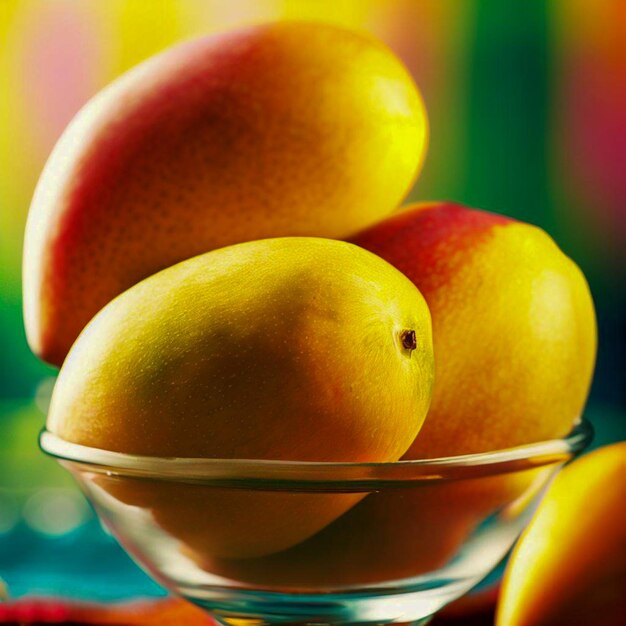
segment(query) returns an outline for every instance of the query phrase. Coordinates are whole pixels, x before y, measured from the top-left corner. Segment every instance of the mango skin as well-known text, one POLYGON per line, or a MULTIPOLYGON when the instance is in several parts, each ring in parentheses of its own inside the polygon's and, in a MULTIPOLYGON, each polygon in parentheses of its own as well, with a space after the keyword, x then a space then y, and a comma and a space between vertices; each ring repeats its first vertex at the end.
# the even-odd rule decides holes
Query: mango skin
POLYGON ((592 624, 607 626, 620 626, 626 622, 626 602, 623 595, 626 582, 626 486, 626 441, 601 448, 576 461, 564 469, 551 486, 530 524, 520 539, 508 563, 500 595, 496 621, 497 626, 585 626, 592 624))
MULTIPOLYGON (((384 462, 398 460, 414 440, 429 407, 434 370, 429 310, 420 293, 406 277, 378 257, 349 243, 315 238, 280 238, 240 244, 192 258, 146 279, 111 302, 90 323, 74 345, 59 374, 49 412, 47 429, 69 442, 115 451, 151 456, 320 461, 384 462), (409 351, 403 344, 403 332, 415 330, 417 347, 409 351)), ((99 477, 99 485, 119 502, 149 510, 160 527, 179 539, 197 562, 216 557, 243 558, 280 551, 314 534, 361 499, 363 494, 300 494, 235 491, 206 487, 99 477)))
POLYGON ((421 167, 427 143, 427 119, 421 96, 406 69, 390 50, 373 38, 328 25, 290 22, 263 25, 182 43, 137 66, 97 95, 79 112, 55 147, 38 184, 27 223, 24 253, 24 304, 26 331, 31 348, 40 358, 59 366, 82 328, 110 300, 140 280, 178 262, 213 249, 248 240, 291 235, 341 238, 389 214, 410 189, 421 167))

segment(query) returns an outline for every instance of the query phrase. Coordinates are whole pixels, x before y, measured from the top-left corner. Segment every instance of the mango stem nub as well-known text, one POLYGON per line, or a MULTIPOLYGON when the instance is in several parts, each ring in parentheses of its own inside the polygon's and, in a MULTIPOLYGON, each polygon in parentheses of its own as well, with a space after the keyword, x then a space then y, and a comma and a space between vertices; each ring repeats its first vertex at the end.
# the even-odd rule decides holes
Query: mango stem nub
POLYGON ((404 348, 411 351, 415 350, 417 346, 416 334, 415 330, 404 330, 401 335, 401 341, 404 348))

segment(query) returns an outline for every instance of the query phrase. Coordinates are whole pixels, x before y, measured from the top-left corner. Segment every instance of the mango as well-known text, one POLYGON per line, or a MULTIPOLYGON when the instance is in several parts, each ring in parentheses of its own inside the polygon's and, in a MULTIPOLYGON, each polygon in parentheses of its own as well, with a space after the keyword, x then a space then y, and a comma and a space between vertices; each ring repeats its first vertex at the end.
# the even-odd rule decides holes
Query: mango
POLYGON ((626 485, 626 442, 620 442, 594 451, 566 467, 552 484, 529 526, 520 539, 508 563, 503 582, 496 618, 496 626, 586 626, 593 623, 608 626, 620 626, 626 623, 626 603, 624 599, 626 580, 626 485))
POLYGON ((596 325, 593 303, 586 280, 576 264, 561 252, 552 239, 539 228, 502 216, 449 203, 435 203, 413 206, 350 239, 387 260, 415 283, 428 301, 433 321, 433 338, 437 356, 436 379, 429 419, 405 458, 429 458, 501 449, 566 435, 581 415, 592 379, 596 349, 596 325))
POLYGON ((105 304, 140 280, 182 260, 235 243, 278 236, 313 236, 341 238, 388 215, 409 191, 421 167, 427 143, 427 119, 422 99, 407 70, 388 48, 369 36, 322 24, 287 22, 261 25, 179 44, 134 68, 98 94, 77 114, 56 146, 42 174, 33 199, 27 224, 24 251, 24 311, 28 340, 34 352, 49 363, 60 365, 80 331, 105 304))
MULTIPOLYGON (((277 238, 235 245, 187 260, 146 279, 112 301, 85 328, 62 367, 53 393, 47 429, 69 442, 115 451, 150 456, 286 460, 383 462, 398 460, 415 439, 429 406, 434 370, 430 321, 427 305, 416 287, 398 271, 377 256, 349 243, 318 238, 277 238)), ((191 485, 188 489, 129 480, 104 482, 119 501, 150 509, 179 539, 193 541, 196 552, 240 557, 280 550, 311 535, 358 501, 363 494, 327 495, 321 508, 319 495, 245 493, 233 495, 191 485)))

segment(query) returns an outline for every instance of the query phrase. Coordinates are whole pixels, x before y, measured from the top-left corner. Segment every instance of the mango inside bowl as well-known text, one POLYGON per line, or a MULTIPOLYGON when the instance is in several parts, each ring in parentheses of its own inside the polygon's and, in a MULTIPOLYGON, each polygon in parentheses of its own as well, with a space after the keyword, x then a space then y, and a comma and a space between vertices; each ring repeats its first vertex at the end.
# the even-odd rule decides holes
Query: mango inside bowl
POLYGON ((71 472, 107 526, 136 561, 165 587, 212 612, 219 620, 229 623, 362 623, 419 622, 476 585, 505 556, 528 521, 544 489, 561 466, 588 445, 593 431, 584 420, 567 437, 500 451, 438 459, 403 461, 392 463, 330 463, 145 457, 122 454, 68 443, 44 430, 40 442, 43 450, 54 457, 71 472))

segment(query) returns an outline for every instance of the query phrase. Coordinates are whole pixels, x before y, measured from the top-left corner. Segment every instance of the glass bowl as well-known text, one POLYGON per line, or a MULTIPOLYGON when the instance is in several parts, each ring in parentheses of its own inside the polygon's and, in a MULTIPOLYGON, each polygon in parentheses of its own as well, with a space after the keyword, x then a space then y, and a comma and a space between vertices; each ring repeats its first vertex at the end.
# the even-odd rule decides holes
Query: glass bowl
POLYGON ((220 621, 239 626, 248 623, 310 623, 351 624, 409 622, 424 623, 443 606, 464 594, 486 576, 505 556, 528 521, 545 488, 560 467, 589 444, 593 430, 584 420, 566 438, 485 453, 445 458, 384 463, 330 463, 145 457, 123 454, 69 443, 44 430, 40 446, 71 472, 105 524, 138 564, 168 589, 211 612, 220 621))

